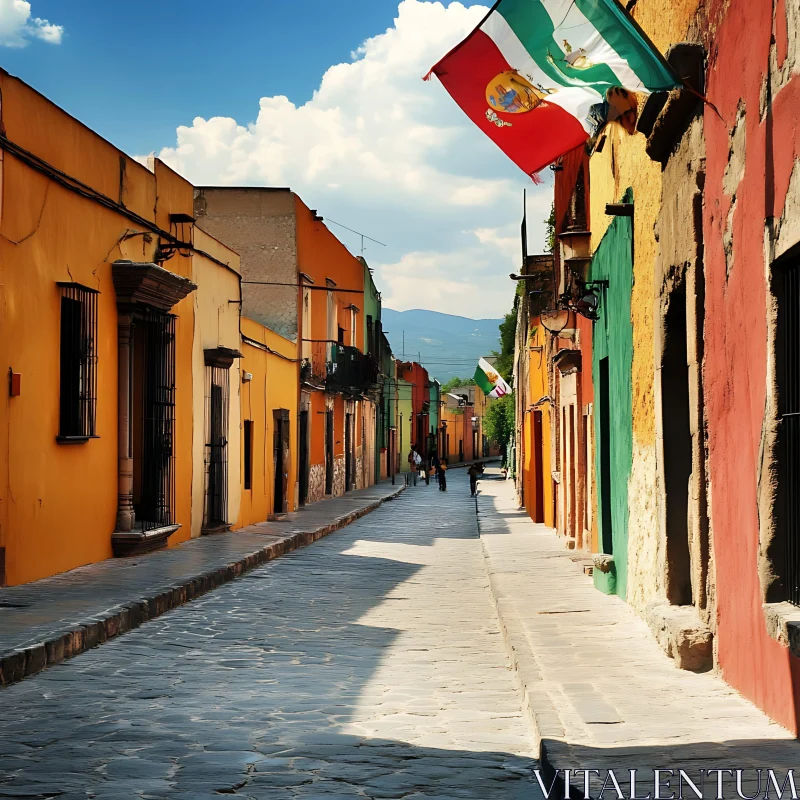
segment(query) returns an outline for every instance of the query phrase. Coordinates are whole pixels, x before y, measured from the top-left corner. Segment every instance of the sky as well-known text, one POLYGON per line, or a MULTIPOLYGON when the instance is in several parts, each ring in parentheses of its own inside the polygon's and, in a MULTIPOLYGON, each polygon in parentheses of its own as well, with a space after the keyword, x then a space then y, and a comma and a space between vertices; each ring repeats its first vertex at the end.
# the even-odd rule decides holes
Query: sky
POLYGON ((198 0, 0 0, 0 64, 129 154, 142 158, 153 152, 194 184, 289 186, 324 217, 330 228, 354 254, 361 254, 361 238, 332 223, 333 219, 386 245, 366 241, 364 253, 387 306, 399 310, 423 308, 477 318, 500 317, 510 309, 514 288, 508 273, 518 270, 521 257, 520 226, 526 189, 530 253, 542 251, 552 192, 549 182, 536 187, 463 114, 435 78, 424 83, 421 76, 479 23, 489 9, 475 2, 429 2, 425 0, 198 0))

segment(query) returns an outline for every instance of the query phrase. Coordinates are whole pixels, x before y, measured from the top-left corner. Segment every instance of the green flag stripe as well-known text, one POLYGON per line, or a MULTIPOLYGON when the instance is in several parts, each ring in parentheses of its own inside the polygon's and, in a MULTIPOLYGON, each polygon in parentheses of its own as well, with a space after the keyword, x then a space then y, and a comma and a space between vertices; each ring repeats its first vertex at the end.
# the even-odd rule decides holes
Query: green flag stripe
POLYGON ((563 86, 588 86, 603 94, 610 86, 618 86, 622 83, 612 70, 605 64, 600 64, 584 69, 578 69, 571 66, 565 61, 565 54, 554 38, 555 28, 552 19, 542 4, 533 0, 503 0, 496 10, 505 20, 538 66, 557 84, 563 86))
POLYGON ((613 0, 576 0, 576 5, 587 19, 592 23, 606 42, 621 56, 625 59, 644 85, 651 91, 655 91, 673 88, 677 85, 675 78, 658 56, 644 40, 626 15, 614 5, 613 0))
POLYGON ((494 388, 493 384, 488 379, 486 375, 480 367, 477 367, 475 372, 474 379, 476 383, 487 396, 494 388))

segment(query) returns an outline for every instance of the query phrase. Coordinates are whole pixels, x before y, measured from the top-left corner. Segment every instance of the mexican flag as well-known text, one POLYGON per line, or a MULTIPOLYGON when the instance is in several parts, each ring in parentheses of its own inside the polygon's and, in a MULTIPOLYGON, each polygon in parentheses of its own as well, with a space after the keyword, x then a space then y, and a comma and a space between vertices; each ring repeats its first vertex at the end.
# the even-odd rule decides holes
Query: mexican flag
POLYGON ((483 358, 481 358, 475 372, 474 379, 479 388, 490 398, 496 399, 508 394, 512 393, 511 388, 491 365, 483 358))
POLYGON ((608 121, 617 120, 632 134, 636 122, 637 95, 671 89, 681 85, 668 66, 627 13, 613 0, 498 0, 478 28, 434 66, 426 79, 435 74, 465 113, 527 174, 533 175, 591 137, 608 121))

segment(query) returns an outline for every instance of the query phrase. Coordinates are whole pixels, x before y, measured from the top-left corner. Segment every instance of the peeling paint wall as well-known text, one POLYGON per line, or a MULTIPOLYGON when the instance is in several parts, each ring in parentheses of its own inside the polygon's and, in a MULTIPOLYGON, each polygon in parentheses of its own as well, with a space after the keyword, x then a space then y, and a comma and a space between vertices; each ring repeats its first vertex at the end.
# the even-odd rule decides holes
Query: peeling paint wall
MULTIPOLYGON (((659 213, 662 191, 661 165, 650 160, 645 151, 646 139, 642 134, 628 135, 619 125, 611 124, 607 128, 602 150, 593 154, 590 162, 592 247, 596 249, 613 219, 605 213, 606 204, 619 202, 628 187, 632 188, 635 199, 635 214, 633 222, 633 285, 631 295, 631 322, 633 330, 632 389, 632 461, 628 490, 628 565, 627 600, 641 614, 646 605, 659 597, 663 583, 663 560, 659 556, 659 525, 655 383, 655 348, 656 306, 652 300, 657 249, 654 228, 659 213)), ((638 0, 632 15, 661 52, 666 52, 672 44, 685 40, 698 8, 699 0, 638 0)))

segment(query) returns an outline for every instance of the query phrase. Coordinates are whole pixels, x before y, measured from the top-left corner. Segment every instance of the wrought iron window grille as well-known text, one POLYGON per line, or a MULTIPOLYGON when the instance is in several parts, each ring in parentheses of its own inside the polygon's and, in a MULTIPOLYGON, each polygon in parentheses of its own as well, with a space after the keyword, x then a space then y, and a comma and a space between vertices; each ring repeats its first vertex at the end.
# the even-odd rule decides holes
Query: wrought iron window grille
POLYGON ((98 437, 96 432, 97 384, 97 361, 98 291, 74 282, 58 282, 61 295, 59 428, 56 440, 62 443, 79 443, 98 437))
POLYGON ((144 532, 175 524, 174 440, 176 383, 175 368, 176 317, 153 309, 149 309, 134 319, 134 336, 138 339, 142 364, 135 372, 141 381, 141 488, 136 516, 144 532))

